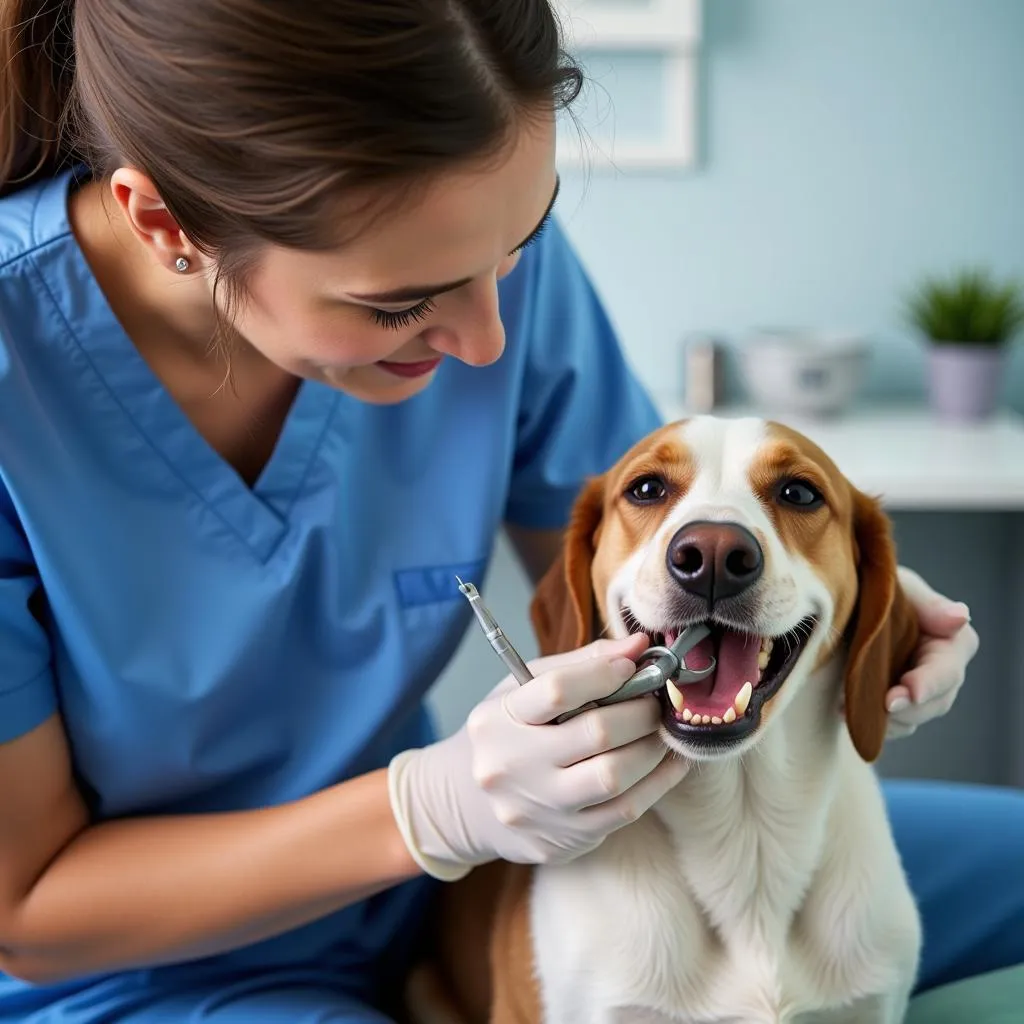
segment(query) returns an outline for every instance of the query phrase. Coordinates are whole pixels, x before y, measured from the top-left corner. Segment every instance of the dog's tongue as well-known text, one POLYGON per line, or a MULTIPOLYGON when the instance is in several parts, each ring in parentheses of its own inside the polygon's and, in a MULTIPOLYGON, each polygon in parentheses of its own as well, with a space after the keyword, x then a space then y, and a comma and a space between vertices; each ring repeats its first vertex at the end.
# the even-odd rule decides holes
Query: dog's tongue
POLYGON ((687 669, 699 670, 708 666, 712 658, 718 658, 715 670, 707 679, 680 687, 687 708, 695 715, 706 715, 721 718, 730 707, 734 707, 737 716, 742 715, 746 707, 735 707, 736 699, 747 681, 753 689, 758 683, 758 658, 761 647, 761 637, 726 629, 718 638, 705 637, 685 657, 687 669))

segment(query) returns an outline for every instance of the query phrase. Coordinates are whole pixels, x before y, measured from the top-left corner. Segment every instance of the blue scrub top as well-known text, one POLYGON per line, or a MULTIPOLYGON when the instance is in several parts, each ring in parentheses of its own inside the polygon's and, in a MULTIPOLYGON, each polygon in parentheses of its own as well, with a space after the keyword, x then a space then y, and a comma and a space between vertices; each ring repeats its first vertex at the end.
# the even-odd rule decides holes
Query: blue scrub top
MULTIPOLYGON (((69 173, 0 200, 0 743, 24 734, 59 709, 70 740, 76 771, 96 818, 236 810, 278 804, 385 765, 396 751, 432 738, 424 697, 456 649, 471 616, 453 577, 482 580, 502 521, 540 528, 562 527, 584 477, 601 471, 659 421, 654 408, 632 375, 590 284, 557 224, 552 224, 499 287, 508 347, 495 365, 475 369, 447 359, 428 390, 396 407, 369 406, 318 383, 303 382, 269 463, 251 489, 202 438, 144 362, 113 314, 68 226, 67 199, 74 178, 69 173)), ((70 1009, 88 986, 101 986, 106 1010, 152 987, 187 984, 191 977, 327 967, 355 992, 365 991, 390 946, 405 933, 426 881, 417 880, 280 937, 199 962, 36 990, 0 974, 0 1021, 45 1005, 63 1005, 66 1021, 93 1019, 70 1009)), ((481 680, 481 696, 498 678, 481 680)))

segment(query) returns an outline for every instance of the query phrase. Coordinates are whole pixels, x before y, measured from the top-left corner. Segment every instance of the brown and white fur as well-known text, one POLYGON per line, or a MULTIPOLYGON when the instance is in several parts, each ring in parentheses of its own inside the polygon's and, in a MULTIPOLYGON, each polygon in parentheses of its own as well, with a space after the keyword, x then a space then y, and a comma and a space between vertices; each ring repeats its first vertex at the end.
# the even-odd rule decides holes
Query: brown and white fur
POLYGON ((756 581, 708 614, 780 643, 815 622, 794 666, 771 697, 739 723, 686 726, 664 696, 662 738, 672 752, 693 762, 685 779, 649 812, 611 835, 594 851, 562 866, 488 865, 445 890, 435 961, 413 977, 414 1019, 504 1024, 612 1024, 616 1022, 719 1024, 895 1024, 903 1019, 917 970, 921 937, 919 917, 895 848, 874 770, 886 729, 885 691, 905 666, 917 642, 916 620, 899 588, 888 521, 875 501, 860 493, 807 437, 763 420, 702 417, 664 427, 634 447, 605 475, 588 483, 578 500, 561 558, 537 588, 532 617, 543 654, 579 647, 598 634, 628 634, 626 609, 649 636, 702 617, 669 566, 682 529, 696 523, 743 527, 758 543, 764 562, 756 581))

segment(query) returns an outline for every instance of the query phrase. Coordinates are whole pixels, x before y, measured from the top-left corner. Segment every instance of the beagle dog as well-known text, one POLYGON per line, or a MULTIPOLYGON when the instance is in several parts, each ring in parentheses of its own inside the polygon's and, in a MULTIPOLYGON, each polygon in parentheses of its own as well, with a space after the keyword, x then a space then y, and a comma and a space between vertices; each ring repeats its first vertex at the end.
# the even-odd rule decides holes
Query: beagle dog
POLYGON ((574 650, 601 634, 620 637, 639 630, 664 644, 690 623, 708 623, 713 634, 686 658, 690 669, 717 659, 716 672, 704 682, 661 691, 661 739, 673 754, 692 762, 686 777, 647 814, 611 835, 596 850, 561 866, 486 865, 444 891, 434 962, 412 980, 418 1020, 505 1024, 668 1024, 895 1024, 903 1019, 918 968, 921 924, 893 839, 874 769, 886 733, 885 691, 907 665, 917 642, 917 621, 898 585, 889 521, 876 501, 857 490, 809 438, 769 420, 701 417, 665 426, 636 445, 606 474, 587 483, 576 503, 561 557, 537 588, 531 614, 542 654, 574 650))

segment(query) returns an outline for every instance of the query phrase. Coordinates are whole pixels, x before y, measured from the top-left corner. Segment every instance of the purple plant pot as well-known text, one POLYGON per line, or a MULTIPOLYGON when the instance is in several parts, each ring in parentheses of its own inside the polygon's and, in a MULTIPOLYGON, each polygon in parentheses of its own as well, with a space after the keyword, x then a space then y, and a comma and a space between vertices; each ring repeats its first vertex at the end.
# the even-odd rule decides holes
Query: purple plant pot
POLYGON ((929 369, 930 397, 933 410, 941 420, 964 422, 989 418, 997 408, 1004 364, 1004 353, 998 348, 943 343, 932 345, 929 352, 929 369))

